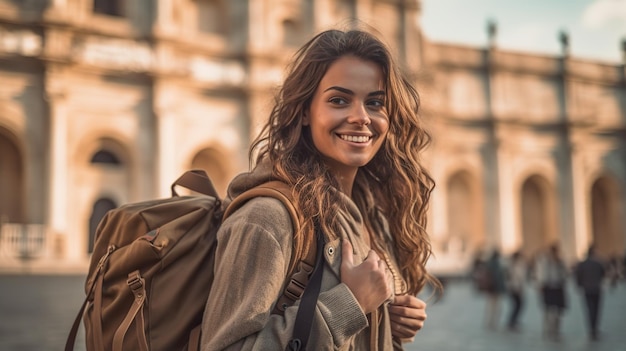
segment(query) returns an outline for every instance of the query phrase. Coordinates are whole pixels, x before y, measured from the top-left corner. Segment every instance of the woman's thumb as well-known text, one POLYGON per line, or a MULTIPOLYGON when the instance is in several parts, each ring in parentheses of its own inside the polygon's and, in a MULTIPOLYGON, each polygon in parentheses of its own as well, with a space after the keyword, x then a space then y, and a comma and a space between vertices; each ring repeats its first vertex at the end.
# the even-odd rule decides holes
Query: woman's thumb
POLYGON ((354 266, 354 258, 353 249, 351 244, 349 240, 345 239, 343 239, 342 246, 342 264, 346 264, 350 267, 354 266))

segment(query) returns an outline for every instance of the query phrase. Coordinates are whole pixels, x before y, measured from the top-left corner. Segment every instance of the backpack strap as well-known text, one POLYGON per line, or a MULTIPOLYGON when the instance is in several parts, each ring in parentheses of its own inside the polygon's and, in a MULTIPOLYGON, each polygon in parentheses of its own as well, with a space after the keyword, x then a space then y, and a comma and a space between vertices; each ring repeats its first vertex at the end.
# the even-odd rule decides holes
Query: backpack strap
MULTIPOLYGON (((101 302, 102 282, 104 274, 103 269, 112 253, 116 250, 116 246, 110 245, 106 253, 101 258, 95 271, 88 280, 88 287, 86 296, 73 324, 70 332, 66 341, 65 351, 73 351, 81 320, 85 312, 86 307, 90 298, 93 293, 94 299, 94 303, 92 308, 94 308, 96 315, 101 316, 101 302)), ((97 317, 96 321, 97 325, 94 326, 94 331, 95 347, 99 350, 104 350, 104 346, 102 332, 101 319, 97 317)))
MULTIPOLYGON (((308 250, 303 257, 298 257, 292 256, 289 267, 288 273, 289 281, 285 286, 283 293, 274 307, 272 313, 282 315, 287 307, 293 305, 297 300, 301 298, 316 265, 316 259, 317 247, 315 243, 311 242, 308 250)), ((224 212, 224 218, 226 218, 247 201, 255 197, 263 196, 276 198, 281 201, 291 216, 294 232, 300 231, 303 219, 299 215, 293 203, 293 196, 291 187, 282 181, 269 181, 248 190, 233 199, 224 212)), ((306 240, 315 241, 315 235, 305 235, 306 240)))
MULTIPOLYGON (((287 277, 291 278, 285 286, 283 293, 274 307, 272 313, 282 315, 287 307, 292 305, 300 298, 300 303, 296 316, 292 337, 286 347, 286 351, 305 351, 311 330, 318 297, 320 293, 323 273, 323 260, 324 236, 319 223, 315 220, 315 230, 313 235, 305 235, 306 240, 315 240, 315 243, 310 243, 308 250, 302 258, 292 256, 287 277)), ((290 214, 295 232, 300 231, 302 218, 298 214, 293 203, 292 189, 282 181, 270 181, 248 190, 235 198, 226 209, 222 218, 226 218, 247 201, 254 197, 263 196, 276 198, 282 202, 290 214)))
POLYGON ((178 195, 175 189, 177 186, 181 186, 190 190, 206 195, 212 196, 219 200, 218 194, 215 188, 207 174, 204 170, 197 169, 187 171, 180 176, 171 186, 171 193, 173 197, 178 195))
POLYGON ((293 197, 291 187, 282 181, 269 181, 267 182, 252 188, 235 197, 225 210, 223 217, 224 219, 231 215, 236 210, 249 200, 256 197, 271 197, 280 200, 288 211, 292 220, 292 224, 295 232, 300 231, 302 220, 298 214, 293 203, 293 197))

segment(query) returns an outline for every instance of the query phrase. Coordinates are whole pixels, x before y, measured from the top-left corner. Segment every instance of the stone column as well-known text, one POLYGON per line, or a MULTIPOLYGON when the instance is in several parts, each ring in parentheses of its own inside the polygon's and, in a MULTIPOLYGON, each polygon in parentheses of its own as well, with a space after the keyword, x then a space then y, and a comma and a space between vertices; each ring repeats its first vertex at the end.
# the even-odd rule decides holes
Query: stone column
POLYGON ((177 110, 175 87, 169 87, 163 82, 159 82, 154 84, 154 103, 156 135, 156 159, 157 179, 155 179, 156 191, 157 196, 162 198, 171 196, 169 191, 172 181, 178 177, 179 170, 173 165, 178 165, 177 158, 176 136, 177 130, 176 120, 178 115, 177 110))
POLYGON ((495 195, 490 201, 494 201, 496 203, 486 203, 486 210, 489 214, 493 208, 492 217, 487 223, 486 229, 487 233, 487 244, 496 247, 502 248, 506 251, 512 250, 518 243, 518 238, 521 238, 521 233, 519 201, 519 193, 515 192, 516 187, 514 182, 513 161, 511 146, 501 142, 501 140, 506 139, 506 131, 500 127, 496 130, 497 146, 496 152, 497 172, 497 181, 498 187, 494 189, 495 195), (501 213, 494 212, 499 209, 501 213))
POLYGON ((49 177, 48 216, 47 220, 50 238, 53 243, 53 257, 71 260, 78 259, 81 253, 80 246, 81 241, 76 238, 69 238, 68 225, 68 154, 67 146, 68 138, 67 88, 63 80, 60 70, 50 67, 46 73, 45 80, 45 92, 49 110, 49 150, 48 161, 49 177))
POLYGON ((588 205, 592 202, 587 194, 589 193, 587 185, 585 181, 585 164, 584 155, 580 153, 580 147, 573 141, 571 158, 572 158, 572 205, 573 228, 574 252, 572 253, 576 258, 581 259, 585 257, 588 246, 592 240, 590 211, 588 205))
POLYGON ((316 34, 321 31, 329 28, 335 24, 335 18, 329 15, 333 11, 332 5, 329 0, 316 0, 313 5, 313 12, 314 10, 313 18, 315 22, 313 26, 313 34, 316 34))
POLYGON ((419 4, 406 2, 400 9, 401 23, 400 33, 401 33, 400 53, 402 64, 406 66, 411 72, 419 72, 424 64, 424 47, 421 23, 421 14, 419 4))
POLYGON ((178 24, 173 20, 174 16, 174 10, 178 15, 185 9, 181 8, 175 9, 172 4, 172 0, 158 0, 155 5, 155 17, 152 26, 153 26, 152 30, 156 35, 170 37, 175 35, 177 31, 176 25, 178 24))
POLYGON ((371 18, 372 0, 355 0, 355 17, 361 19, 367 19, 371 18))

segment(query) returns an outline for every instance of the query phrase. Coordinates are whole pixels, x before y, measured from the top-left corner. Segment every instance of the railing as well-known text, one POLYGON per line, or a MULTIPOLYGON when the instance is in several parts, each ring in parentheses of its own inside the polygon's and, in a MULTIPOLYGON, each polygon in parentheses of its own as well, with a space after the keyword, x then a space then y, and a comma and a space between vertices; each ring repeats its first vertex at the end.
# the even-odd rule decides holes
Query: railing
POLYGON ((50 255, 50 241, 46 233, 46 226, 39 224, 3 223, 0 227, 0 260, 17 260, 25 262, 44 257, 50 255))

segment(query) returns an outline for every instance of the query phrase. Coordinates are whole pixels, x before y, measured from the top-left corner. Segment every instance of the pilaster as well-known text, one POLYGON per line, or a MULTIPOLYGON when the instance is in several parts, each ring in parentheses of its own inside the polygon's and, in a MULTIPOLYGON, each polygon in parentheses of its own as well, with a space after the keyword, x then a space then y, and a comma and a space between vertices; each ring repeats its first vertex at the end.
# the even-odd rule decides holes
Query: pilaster
POLYGON ((69 196, 68 171, 69 166, 68 151, 68 130, 67 87, 64 81, 62 69, 50 65, 45 73, 44 88, 45 97, 48 103, 50 135, 49 139, 50 143, 49 147, 50 153, 48 157, 49 163, 49 179, 48 216, 47 221, 51 238, 55 244, 55 253, 60 257, 65 257, 69 259, 77 259, 80 251, 69 247, 77 245, 77 240, 69 239, 68 206, 67 200, 69 196), (66 254, 74 257, 67 257, 66 254))
POLYGON ((157 82, 154 86, 154 106, 156 131, 155 140, 156 150, 155 166, 157 176, 155 180, 156 190, 157 197, 170 197, 169 191, 172 181, 176 179, 180 174, 178 169, 172 165, 178 165, 177 158, 177 141, 176 139, 178 108, 175 97, 171 87, 167 86, 162 82, 157 82))

